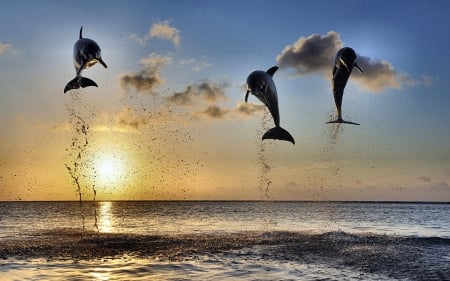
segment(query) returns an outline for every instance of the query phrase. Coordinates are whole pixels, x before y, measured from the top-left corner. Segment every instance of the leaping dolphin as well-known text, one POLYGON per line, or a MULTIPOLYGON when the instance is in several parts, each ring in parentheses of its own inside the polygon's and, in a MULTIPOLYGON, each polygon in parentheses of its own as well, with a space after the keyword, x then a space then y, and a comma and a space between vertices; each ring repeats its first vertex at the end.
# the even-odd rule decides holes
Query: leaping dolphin
POLYGON ((82 70, 86 69, 92 66, 98 62, 106 68, 108 67, 103 61, 101 57, 101 50, 98 44, 94 40, 82 37, 82 31, 83 27, 80 27, 79 40, 75 42, 73 52, 74 65, 76 72, 76 77, 67 84, 64 89, 64 94, 68 91, 73 89, 84 88, 90 86, 99 87, 93 80, 81 76, 82 70))
POLYGON ((248 90, 247 90, 245 98, 246 103, 250 92, 256 97, 264 104, 266 105, 270 112, 274 120, 275 127, 270 129, 263 135, 262 139, 273 139, 284 140, 289 141, 295 144, 294 138, 290 134, 289 132, 284 129, 280 127, 280 120, 278 102, 277 91, 274 82, 272 78, 274 73, 278 70, 278 66, 274 66, 264 72, 259 70, 253 72, 248 76, 247 81, 248 90))
POLYGON ((356 67, 362 74, 363 72, 356 62, 357 57, 355 52, 352 48, 348 47, 344 47, 337 52, 333 68, 333 75, 332 79, 333 89, 333 93, 338 115, 338 117, 336 120, 327 122, 328 123, 344 123, 349 124, 360 125, 360 124, 348 121, 343 120, 342 117, 341 106, 342 108, 342 100, 345 86, 352 71, 353 67, 356 67))

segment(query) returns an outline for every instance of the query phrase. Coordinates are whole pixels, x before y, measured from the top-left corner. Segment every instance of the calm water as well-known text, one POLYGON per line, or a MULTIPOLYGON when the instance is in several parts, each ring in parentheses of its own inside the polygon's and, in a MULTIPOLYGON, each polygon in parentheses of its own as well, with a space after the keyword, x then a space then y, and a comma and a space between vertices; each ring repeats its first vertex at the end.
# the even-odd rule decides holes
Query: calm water
POLYGON ((151 202, 122 201, 118 202, 85 202, 82 206, 77 202, 0 202, 0 280, 262 280, 450 280, 450 204, 394 203, 286 202, 151 202))

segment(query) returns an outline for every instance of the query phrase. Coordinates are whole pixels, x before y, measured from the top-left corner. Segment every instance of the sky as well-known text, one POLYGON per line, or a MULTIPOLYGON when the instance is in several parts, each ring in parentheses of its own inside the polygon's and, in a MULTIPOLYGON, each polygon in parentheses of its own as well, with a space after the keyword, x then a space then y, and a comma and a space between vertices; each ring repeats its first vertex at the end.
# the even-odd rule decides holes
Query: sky
POLYGON ((28 1, 2 1, 0 20, 0 200, 209 200, 317 200, 450 201, 450 101, 449 86, 450 34, 444 30, 450 25, 450 4, 445 1, 216 1, 28 1), (256 70, 266 70, 275 65, 280 67, 273 77, 278 93, 281 126, 290 132, 297 143, 260 139, 265 131, 274 126, 270 112, 253 96, 244 104, 247 75, 256 70), (362 125, 325 124, 337 116, 332 94, 331 75, 335 53, 344 46, 352 47, 358 55, 357 61, 365 73, 353 72, 345 89, 342 108, 344 118, 362 125), (66 83, 75 77, 72 53, 82 25, 84 38, 91 38, 99 44, 107 69, 98 63, 81 74, 97 82, 98 86, 62 93, 66 83))

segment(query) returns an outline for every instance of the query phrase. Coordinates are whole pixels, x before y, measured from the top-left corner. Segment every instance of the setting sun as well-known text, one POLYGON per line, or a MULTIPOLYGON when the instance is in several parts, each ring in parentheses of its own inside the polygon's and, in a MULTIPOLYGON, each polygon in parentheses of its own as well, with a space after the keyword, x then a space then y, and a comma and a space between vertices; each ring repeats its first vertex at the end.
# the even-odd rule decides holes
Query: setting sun
POLYGON ((107 187, 113 186, 116 187, 124 183, 127 175, 126 163, 125 157, 120 152, 116 151, 104 151, 98 153, 95 157, 93 161, 93 165, 94 179, 95 183, 100 186, 107 187))

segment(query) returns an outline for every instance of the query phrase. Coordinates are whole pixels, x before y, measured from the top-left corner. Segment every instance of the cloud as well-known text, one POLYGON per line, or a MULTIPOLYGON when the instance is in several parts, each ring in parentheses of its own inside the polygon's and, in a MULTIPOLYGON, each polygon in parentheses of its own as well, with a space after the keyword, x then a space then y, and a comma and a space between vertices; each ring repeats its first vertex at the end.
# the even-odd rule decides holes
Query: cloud
POLYGON ((280 68, 294 68, 299 75, 305 75, 318 72, 328 76, 331 70, 332 61, 337 51, 342 47, 342 43, 340 39, 340 35, 334 31, 330 31, 324 36, 316 34, 311 35, 308 37, 301 37, 292 45, 286 46, 280 55, 278 55, 276 59, 279 64, 280 68))
POLYGON ((165 83, 161 73, 162 68, 166 65, 172 63, 172 57, 163 56, 153 53, 151 55, 145 58, 141 59, 140 63, 142 67, 142 70, 125 74, 119 77, 119 84, 122 89, 127 90, 134 88, 137 92, 141 92, 154 93, 153 89, 165 83))
POLYGON ((259 105, 251 103, 238 102, 237 107, 235 110, 236 114, 241 117, 247 118, 264 111, 265 107, 265 105, 259 105))
POLYGON ((204 61, 199 61, 193 58, 189 58, 191 59, 182 59, 180 62, 181 65, 186 66, 190 66, 193 71, 198 72, 202 71, 203 70, 212 66, 213 65, 209 63, 204 61))
POLYGON ((431 190, 435 192, 444 192, 448 194, 446 195, 450 195, 450 185, 448 183, 441 181, 442 182, 437 182, 432 184, 430 187, 431 190))
POLYGON ((125 128, 123 129, 130 128, 135 130, 139 130, 140 127, 147 125, 148 121, 149 121, 147 117, 143 115, 136 114, 133 108, 126 106, 128 107, 123 107, 120 111, 116 113, 115 120, 115 122, 119 128, 125 128))
POLYGON ((0 55, 7 51, 7 50, 12 48, 11 44, 7 44, 7 43, 0 42, 0 55))
POLYGON ((170 26, 169 21, 162 21, 164 22, 155 23, 151 26, 149 32, 145 36, 141 36, 137 34, 133 33, 129 35, 129 39, 137 42, 144 47, 151 38, 157 38, 166 40, 170 41, 178 48, 180 44, 181 39, 180 32, 177 28, 170 26))
POLYGON ((170 41, 177 47, 179 47, 180 41, 181 39, 179 34, 179 30, 171 26, 170 25, 168 21, 167 21, 162 22, 153 24, 151 28, 149 33, 150 37, 156 37, 161 39, 165 39, 170 41))
POLYGON ((362 88, 370 92, 374 92, 375 93, 383 91, 386 87, 394 88, 398 89, 407 84, 405 80, 413 80, 406 74, 402 74, 398 73, 390 63, 386 61, 372 61, 369 57, 363 56, 358 56, 357 62, 359 66, 363 69, 364 73, 362 74, 356 71, 353 74, 353 78, 355 83, 362 88))
MULTIPOLYGON (((335 31, 330 31, 325 35, 314 34, 307 37, 301 37, 291 45, 286 46, 276 59, 282 69, 293 68, 298 75, 302 76, 317 73, 321 74, 325 79, 330 80, 331 76, 333 61, 338 50, 344 46, 340 38, 340 34, 335 31)), ((399 89, 405 86, 412 86, 430 84, 432 79, 428 76, 423 76, 419 79, 414 79, 407 74, 398 72, 388 61, 371 59, 370 57, 358 55, 357 62, 365 72, 361 74, 357 71, 353 71, 351 80, 359 87, 370 92, 377 93, 382 91, 387 88, 394 88, 399 89)))
POLYGON ((201 102, 216 103, 221 100, 225 100, 227 99, 224 92, 226 88, 230 87, 230 84, 227 82, 220 84, 207 80, 205 80, 200 82, 188 85, 184 91, 175 93, 167 98, 168 102, 178 105, 186 106, 201 102))
POLYGON ((185 90, 174 94, 166 98, 166 100, 170 105, 188 108, 194 118, 198 119, 221 120, 247 119, 263 111, 265 107, 264 105, 258 105, 250 103, 238 102, 234 108, 228 108, 220 104, 228 100, 225 94, 225 90, 231 86, 229 82, 223 82, 219 83, 207 80, 204 80, 187 86, 185 90))
POLYGON ((426 182, 430 182, 431 180, 431 178, 429 177, 424 176, 420 176, 419 178, 418 176, 418 179, 423 181, 426 182))
POLYGON ((225 119, 229 113, 231 111, 227 109, 222 109, 222 108, 216 105, 209 105, 204 111, 200 112, 200 115, 211 119, 225 119))
POLYGON ((210 105, 205 110, 199 111, 195 113, 195 117, 200 118, 218 120, 222 120, 226 119, 230 120, 243 119, 247 119, 265 110, 265 105, 259 105, 248 103, 238 102, 235 108, 224 108, 217 105, 210 105))

